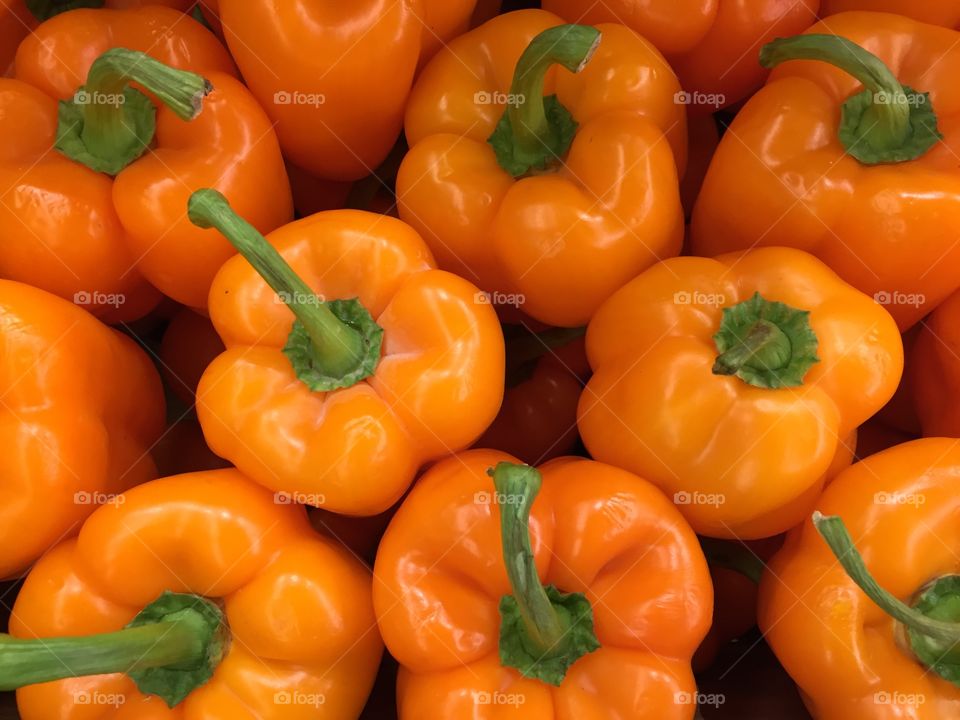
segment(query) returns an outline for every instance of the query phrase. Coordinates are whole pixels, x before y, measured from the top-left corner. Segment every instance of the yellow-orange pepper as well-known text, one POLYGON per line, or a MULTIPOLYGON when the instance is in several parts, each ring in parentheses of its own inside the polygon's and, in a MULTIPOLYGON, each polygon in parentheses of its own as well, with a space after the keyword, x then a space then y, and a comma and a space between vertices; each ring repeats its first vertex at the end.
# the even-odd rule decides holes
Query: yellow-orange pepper
POLYGON ((680 88, 675 76, 654 47, 624 25, 564 26, 559 17, 537 9, 503 14, 450 43, 427 65, 413 89, 406 113, 405 132, 411 149, 402 162, 397 179, 398 213, 426 239, 441 266, 475 282, 500 306, 514 306, 545 324, 566 327, 582 326, 609 295, 650 264, 679 252, 684 231, 677 179, 686 163, 686 127, 684 106, 673 101, 680 88))
POLYGON ((133 485, 156 476, 149 452, 164 428, 164 402, 160 378, 147 357, 129 338, 104 325, 83 310, 45 291, 8 280, 0 280, 0 383, 3 413, 0 437, 0 579, 19 574, 56 542, 75 533, 81 523, 96 507, 133 485))
POLYGON ((737 115, 717 149, 698 198, 691 224, 692 253, 706 256, 763 245, 796 247, 815 254, 848 282, 884 304, 905 331, 960 286, 956 269, 960 260, 960 174, 958 170, 960 98, 953 90, 960 70, 960 33, 890 14, 844 13, 820 22, 801 35, 772 42, 761 51, 761 62, 774 69, 765 85, 737 115))
POLYGON ((587 354, 594 373, 580 399, 579 418, 580 433, 592 457, 627 469, 656 483, 673 498, 698 533, 712 537, 754 539, 785 532, 809 513, 827 478, 852 459, 855 430, 894 394, 903 369, 903 347, 894 321, 883 307, 848 285, 815 257, 794 249, 766 248, 712 259, 684 257, 661 262, 635 279, 603 305, 587 328, 587 354))
POLYGON ((382 651, 372 607, 370 571, 341 546, 313 532, 302 506, 276 503, 274 495, 231 469, 173 476, 138 486, 90 516, 76 540, 67 540, 46 555, 29 574, 14 604, 9 636, 0 637, 0 688, 18 687, 17 702, 22 720, 59 720, 95 717, 114 720, 174 720, 182 718, 305 718, 339 720, 358 717, 372 685, 382 651))
POLYGON ((78 10, 62 14, 42 24, 17 50, 16 79, 0 81, 0 128, 9 140, 0 154, 0 183, 5 188, 0 205, 0 230, 7 239, 0 253, 0 273, 82 303, 110 320, 130 320, 143 316, 160 297, 144 280, 183 304, 204 309, 212 276, 234 251, 228 242, 193 227, 182 210, 192 190, 212 185, 225 193, 262 231, 268 231, 292 218, 292 203, 279 146, 268 119, 248 90, 234 77, 236 72, 226 50, 197 22, 170 8, 146 7, 127 10, 78 10), (159 108, 129 82, 147 90, 159 108))
POLYGON ((679 77, 686 94, 684 99, 693 114, 708 114, 722 107, 735 104, 749 95, 762 84, 766 71, 756 62, 755 48, 777 37, 801 32, 815 21, 820 0, 601 0, 543 0, 543 9, 556 13, 570 22, 617 22, 627 25, 648 39, 664 54, 679 77))
POLYGON ((275 124, 285 154, 293 163, 319 177, 332 180, 355 180, 370 174, 388 154, 400 132, 404 108, 418 62, 467 26, 477 0, 355 0, 349 3, 319 3, 308 0, 286 0, 282 4, 268 0, 218 0, 225 38, 250 88, 275 124))
POLYGON ((916 19, 922 22, 953 28, 960 28, 960 5, 954 0, 821 0, 821 16, 825 18, 838 13, 850 11, 867 11, 891 13, 916 19))
POLYGON ((629 718, 633 720, 692 720, 696 709, 696 688, 689 660, 710 625, 713 595, 708 568, 693 531, 665 496, 651 484, 618 468, 579 458, 559 458, 535 470, 498 451, 473 450, 440 462, 420 479, 393 518, 380 545, 374 569, 374 606, 386 646, 401 665, 396 692, 400 720, 512 716, 533 720, 565 718, 629 718))
POLYGON ((960 660, 957 648, 960 630, 956 601, 960 591, 960 563, 955 550, 959 541, 957 479, 960 474, 960 440, 933 438, 912 441, 875 454, 839 473, 817 502, 814 518, 791 532, 782 550, 772 559, 760 585, 758 616, 760 628, 782 664, 797 683, 814 720, 941 720, 960 716, 960 660))
POLYGON ((223 266, 210 289, 210 318, 227 348, 206 370, 197 389, 197 413, 210 447, 260 483, 303 502, 343 514, 372 515, 386 510, 402 496, 422 464, 469 446, 492 421, 502 400, 504 377, 504 344, 495 313, 468 281, 435 268, 428 249, 417 233, 396 218, 346 209, 319 213, 273 231, 268 242, 233 212, 218 193, 206 190, 195 193, 190 202, 190 217, 203 227, 216 227, 242 251, 223 266))

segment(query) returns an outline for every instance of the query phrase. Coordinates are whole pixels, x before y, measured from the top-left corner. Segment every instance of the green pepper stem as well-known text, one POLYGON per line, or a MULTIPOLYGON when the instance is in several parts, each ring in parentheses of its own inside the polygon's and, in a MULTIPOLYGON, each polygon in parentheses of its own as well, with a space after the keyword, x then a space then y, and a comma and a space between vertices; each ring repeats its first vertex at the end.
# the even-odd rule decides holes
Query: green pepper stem
POLYGON ((823 34, 808 34, 774 40, 763 47, 760 53, 760 64, 769 69, 789 60, 812 60, 825 62, 842 70, 857 79, 867 89, 861 95, 852 97, 845 102, 840 130, 840 138, 849 154, 866 163, 897 162, 912 159, 921 155, 941 137, 936 127, 936 117, 929 105, 929 95, 916 92, 900 83, 893 73, 880 58, 848 39, 840 36, 823 34))
POLYGON ((72 101, 61 103, 57 147, 69 157, 98 171, 116 174, 143 153, 152 141, 155 130, 155 108, 144 94, 130 87, 134 82, 148 90, 183 120, 192 120, 201 111, 203 98, 213 89, 206 79, 194 73, 169 67, 142 52, 115 47, 105 52, 94 61, 88 73, 86 84, 76 92, 72 101))
POLYGON ((191 615, 185 615, 174 622, 164 622, 125 629, 115 632, 89 636, 56 638, 22 639, 0 634, 0 691, 10 691, 26 685, 48 682, 66 678, 113 673, 119 673, 200 661, 206 651, 195 625, 196 619, 191 615))
POLYGON ((711 372, 718 375, 734 375, 746 365, 753 365, 772 371, 782 368, 789 362, 791 346, 789 339, 775 324, 758 318, 751 326, 740 342, 718 356, 711 372))
POLYGON ((911 630, 936 643, 938 655, 941 659, 948 656, 956 657, 960 652, 956 646, 960 641, 960 623, 935 619, 923 614, 901 601, 879 585, 868 570, 841 518, 837 516, 825 516, 816 511, 812 517, 814 526, 848 575, 878 607, 911 630))
POLYGON ((270 243, 249 223, 233 211, 225 197, 217 191, 208 188, 198 190, 191 195, 188 210, 191 221, 200 227, 217 229, 254 268, 290 309, 306 330, 313 347, 315 362, 330 376, 347 374, 361 362, 364 356, 363 338, 359 332, 336 316, 327 303, 322 301, 304 282, 270 243))
POLYGON ((171 708, 180 703, 194 690, 208 681, 226 653, 229 637, 222 610, 208 599, 192 594, 164 592, 137 615, 123 630, 89 636, 57 638, 23 639, 0 635, 0 690, 11 690, 28 685, 76 677, 114 673, 126 673, 142 693, 159 696, 171 708))
POLYGON ((545 75, 551 66, 558 64, 575 73, 580 71, 590 60, 600 40, 600 32, 591 26, 570 24, 551 28, 538 35, 523 52, 516 66, 510 92, 515 101, 510 103, 506 111, 510 117, 515 144, 520 154, 538 155, 553 143, 547 139, 555 132, 548 119, 543 98, 545 75))
POLYGON ((531 466, 499 463, 494 470, 493 476, 500 510, 503 554, 506 569, 517 606, 526 628, 528 638, 534 643, 537 651, 547 655, 562 652, 569 625, 563 621, 555 609, 539 579, 529 534, 529 519, 531 506, 541 487, 541 474, 531 466))

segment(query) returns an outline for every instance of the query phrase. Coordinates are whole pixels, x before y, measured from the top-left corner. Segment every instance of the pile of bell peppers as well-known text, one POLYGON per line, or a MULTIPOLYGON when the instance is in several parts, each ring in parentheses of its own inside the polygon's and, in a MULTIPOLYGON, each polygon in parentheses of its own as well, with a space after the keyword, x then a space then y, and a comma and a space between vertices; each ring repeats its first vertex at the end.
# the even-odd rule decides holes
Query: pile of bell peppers
POLYGON ((0 704, 0 719, 47 720, 720 720, 935 720, 960 718, 960 97, 960 5, 950 0, 404 0, 0 0, 0 704))

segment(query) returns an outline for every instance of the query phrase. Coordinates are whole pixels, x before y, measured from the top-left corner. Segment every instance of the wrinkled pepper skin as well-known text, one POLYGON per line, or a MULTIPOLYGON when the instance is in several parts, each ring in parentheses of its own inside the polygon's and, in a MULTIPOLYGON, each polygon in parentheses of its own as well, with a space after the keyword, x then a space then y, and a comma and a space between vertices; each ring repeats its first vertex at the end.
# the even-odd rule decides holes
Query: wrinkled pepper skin
POLYGON ((960 6, 953 0, 821 0, 821 16, 825 18, 831 15, 849 11, 862 11, 885 12, 909 17, 925 23, 960 29, 960 6))
POLYGON ((258 482, 333 512, 370 516, 384 511, 400 498, 424 463, 469 446, 494 419, 502 399, 504 376, 503 335, 492 307, 477 301, 477 289, 461 277, 437 270, 425 242, 408 226, 394 218, 361 211, 341 210, 320 213, 284 226, 266 237, 310 288, 326 299, 358 298, 384 331, 382 355, 373 376, 347 389, 314 393, 296 377, 290 361, 282 352, 293 323, 293 314, 245 260, 238 256, 226 262, 214 281, 209 298, 210 318, 227 348, 205 371, 198 388, 197 413, 210 447, 258 482))
POLYGON ((452 42, 427 65, 412 91, 404 125, 410 150, 402 162, 396 182, 400 218, 414 226, 428 242, 441 267, 461 274, 488 292, 515 296, 522 312, 550 326, 571 327, 585 324, 600 303, 627 281, 657 260, 678 254, 682 242, 683 222, 677 179, 686 164, 686 124, 684 107, 673 102, 680 84, 654 47, 622 25, 600 25, 601 39, 592 58, 578 74, 551 67, 545 78, 545 95, 555 94, 580 125, 564 163, 555 170, 516 180, 500 166, 488 139, 504 112, 504 104, 478 102, 478 98, 508 97, 516 63, 533 38, 544 30, 563 24, 559 17, 537 9, 503 14, 452 42))
POLYGON ((901 82, 929 94, 943 138, 918 159, 892 164, 866 165, 846 153, 837 136, 841 103, 863 88, 854 77, 821 61, 789 61, 773 70, 767 83, 738 114, 716 152, 699 197, 692 220, 692 252, 708 256, 756 246, 791 246, 813 253, 854 286, 883 303, 905 331, 960 286, 955 269, 960 261, 960 177, 955 159, 960 151, 960 99, 953 90, 960 67, 960 33, 888 14, 846 13, 814 25, 808 32, 843 36, 881 58, 901 82))
POLYGON ((904 367, 901 341, 895 323, 885 309, 848 285, 815 257, 794 249, 766 248, 712 259, 688 257, 671 259, 651 268, 612 297, 589 323, 586 352, 594 373, 579 401, 579 429, 591 456, 649 478, 674 499, 697 533, 711 537, 753 539, 780 534, 807 516, 827 479, 851 460, 855 430, 893 395, 904 367), (711 373, 718 352, 713 337, 720 327, 724 310, 756 294, 809 312, 809 323, 818 340, 817 361, 806 373, 801 386, 772 389, 753 386, 735 377, 711 373))
POLYGON ((907 373, 912 391, 913 407, 919 419, 923 436, 933 436, 960 437, 960 359, 957 355, 960 349, 960 293, 953 294, 922 322, 915 343, 908 353, 907 373))
MULTIPOLYGON (((784 547, 771 561, 761 583, 758 614, 760 627, 781 663, 798 685, 815 720, 900 720, 939 720, 960 716, 960 690, 916 661, 895 632, 896 624, 852 582, 809 520, 790 534, 784 547)), ((816 504, 821 513, 841 516, 873 578, 886 590, 907 603, 934 577, 958 572, 957 546, 957 478, 960 473, 960 446, 955 439, 932 438, 913 441, 875 454, 845 470, 831 483, 816 504)))
POLYGON ((211 184, 225 193, 261 231, 268 231, 292 218, 292 202, 279 147, 268 120, 250 93, 235 77, 236 71, 224 47, 197 22, 170 8, 146 7, 127 10, 78 10, 53 17, 22 43, 17 54, 16 79, 0 81, 3 132, 18 142, 6 143, 0 161, 0 183, 7 187, 0 210, 0 230, 9 241, 0 256, 0 273, 73 300, 74 296, 89 298, 91 309, 111 320, 130 320, 144 315, 160 296, 143 278, 167 295, 187 305, 204 308, 211 278, 234 250, 223 238, 205 234, 189 222, 183 210, 191 190, 211 184), (92 61, 112 46, 140 50, 173 67, 199 72, 214 85, 198 117, 187 123, 163 106, 158 111, 155 148, 122 170, 115 179, 74 162, 52 148, 57 126, 57 99, 70 99, 84 83, 92 61))
POLYGON ((370 174, 386 157, 401 131, 403 110, 422 53, 433 54, 442 42, 467 27, 475 2, 464 0, 414 0, 398 3, 391 0, 360 0, 349 4, 295 0, 280 3, 269 0, 220 0, 219 7, 225 38, 248 85, 276 126, 285 157, 303 169, 323 179, 353 181, 370 174))
POLYGON ((19 574, 51 546, 76 532, 83 520, 100 504, 131 486, 155 477, 155 469, 148 453, 163 431, 165 410, 160 378, 147 357, 129 338, 95 320, 88 312, 41 290, 8 280, 0 280, 0 378, 4 408, 0 434, 3 449, 0 492, 0 579, 19 574))
POLYGON ((569 22, 599 23, 606 22, 623 23, 642 35, 662 52, 678 76, 683 87, 690 95, 690 114, 707 114, 746 98, 763 82, 766 72, 756 61, 756 49, 775 38, 800 33, 815 21, 820 0, 606 0, 600 3, 589 0, 543 0, 543 8, 559 15, 569 22))
POLYGON ((494 485, 486 469, 513 458, 497 451, 474 450, 440 462, 421 478, 392 520, 381 543, 375 565, 374 605, 387 648, 399 660, 398 699, 400 720, 507 717, 512 712, 526 720, 629 718, 636 720, 692 720, 696 706, 677 701, 696 692, 689 660, 710 626, 713 592, 707 566, 694 533, 669 501, 654 486, 629 473, 588 459, 560 458, 542 466, 543 486, 531 509, 530 535, 539 578, 565 592, 584 592, 591 604, 600 648, 576 661, 557 688, 500 665, 497 652, 500 618, 496 605, 511 590, 503 562, 498 504, 492 501, 494 485), (484 693, 514 700, 513 704, 477 704, 476 696, 484 693))
POLYGON ((77 696, 114 697, 115 705, 95 707, 99 718, 123 720, 298 718, 357 718, 371 688, 382 651, 370 598, 370 572, 344 549, 312 531, 302 506, 276 503, 272 494, 232 469, 181 475, 157 480, 126 492, 122 502, 102 507, 88 519, 76 540, 67 540, 45 556, 27 578, 14 607, 10 633, 19 637, 86 635, 117 630, 164 591, 189 592, 222 601, 233 641, 211 679, 172 709, 156 696, 143 695, 125 674, 108 674, 28 686, 16 692, 22 720, 77 720, 90 717, 91 705, 78 704, 77 696), (323 697, 323 703, 278 706, 278 694, 323 697))

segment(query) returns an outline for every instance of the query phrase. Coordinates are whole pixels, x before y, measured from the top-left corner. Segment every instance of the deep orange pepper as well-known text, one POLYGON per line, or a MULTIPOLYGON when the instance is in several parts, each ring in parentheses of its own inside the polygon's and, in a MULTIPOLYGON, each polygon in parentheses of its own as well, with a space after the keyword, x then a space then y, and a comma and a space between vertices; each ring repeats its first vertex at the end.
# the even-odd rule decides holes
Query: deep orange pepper
POLYGON ((577 406, 583 386, 590 372, 586 357, 584 341, 581 337, 551 350, 538 335, 526 334, 507 340, 507 385, 502 406, 494 421, 475 444, 476 448, 490 448, 506 452, 529 464, 539 464, 553 458, 573 452, 579 440, 576 422, 577 406), (536 358, 523 357, 531 352, 536 358))
POLYGON ((8 280, 0 280, 0 369, 4 415, 0 436, 3 449, 0 492, 0 579, 20 573, 52 545, 75 532, 84 518, 102 503, 130 486, 156 476, 149 451, 161 434, 164 422, 164 402, 159 376, 148 358, 130 339, 96 320, 83 310, 42 290, 8 280))
POLYGON ((677 181, 687 163, 685 109, 673 101, 680 85, 660 54, 637 34, 622 25, 564 26, 558 16, 536 9, 503 14, 452 42, 429 63, 415 85, 406 111, 405 130, 410 150, 402 162, 396 183, 400 217, 420 231, 442 266, 475 282, 501 305, 518 305, 528 316, 552 326, 571 327, 585 324, 598 305, 629 279, 657 260, 679 253, 684 224, 677 181), (540 96, 555 94, 561 108, 540 96))
POLYGON ((935 438, 912 441, 880 452, 846 469, 830 484, 817 503, 818 514, 790 533, 783 549, 773 558, 761 583, 758 615, 761 630, 786 669, 797 683, 815 720, 895 720, 941 720, 960 716, 960 689, 956 684, 957 659, 955 645, 960 631, 955 604, 959 564, 955 549, 960 541, 960 530, 955 520, 958 509, 957 479, 960 474, 960 440, 935 438))
POLYGON ((960 286, 955 269, 960 261, 960 180, 956 159, 960 149, 960 99, 953 91, 955 77, 960 73, 960 33, 888 14, 845 13, 816 24, 806 34, 770 43, 761 53, 762 62, 776 66, 766 85, 739 112, 717 150, 698 199, 691 226, 693 253, 708 256, 759 245, 796 247, 814 253, 850 283, 885 305, 905 331, 960 286))
POLYGON ((159 349, 160 368, 167 385, 181 401, 189 407, 194 406, 196 391, 200 378, 207 367, 225 348, 210 320, 187 308, 182 308, 173 316, 164 332, 159 349))
POLYGON ((807 516, 827 479, 851 460, 855 428, 874 414, 893 395, 903 368, 902 344, 895 324, 887 310, 845 283, 815 257, 794 249, 765 248, 711 259, 681 256, 654 266, 616 293, 597 313, 587 330, 587 354, 594 372, 580 400, 579 419, 580 434, 593 458, 622 467, 653 481, 673 497, 698 533, 712 537, 754 539, 784 532, 807 516))
POLYGON ((850 11, 863 11, 886 12, 908 17, 927 23, 953 28, 960 28, 960 6, 953 0, 821 0, 821 16, 825 18, 838 13, 850 11))
POLYGON ((374 606, 387 648, 400 663, 397 696, 400 720, 421 720, 512 715, 530 720, 628 718, 635 720, 692 720, 695 685, 689 660, 710 625, 712 593, 707 566, 694 533, 673 506, 653 485, 624 471, 589 460, 562 457, 547 464, 539 472, 498 451, 474 450, 441 461, 420 479, 394 517, 380 545, 374 571, 374 606), (557 604, 569 612, 558 617, 557 604))
POLYGON ((158 475, 163 476, 225 468, 230 465, 227 461, 215 455, 207 446, 199 423, 194 415, 187 414, 178 418, 168 426, 152 451, 158 470, 158 475))
POLYGON ((263 0, 219 0, 219 10, 226 40, 249 86, 275 124, 287 159, 316 176, 331 180, 354 181, 371 173, 389 153, 400 133, 403 111, 418 62, 467 26, 476 0, 412 0, 398 3, 391 0, 363 0, 345 4, 290 0, 280 4, 263 0))
POLYGON ((210 290, 210 318, 227 348, 206 370, 197 389, 197 412, 210 448, 262 484, 333 512, 368 516, 385 511, 402 496, 422 464, 469 446, 493 420, 502 400, 504 377, 504 339, 491 306, 479 301, 477 289, 462 278, 436 269, 428 249, 416 232, 397 219, 368 212, 345 210, 320 213, 279 228, 265 241, 215 194, 204 190, 191 199, 191 217, 206 227, 216 226, 246 253, 226 261, 210 290), (271 279, 272 288, 257 272, 271 279))
MULTIPOLYGON (((15 79, 0 82, 4 133, 17 141, 6 143, 0 159, 0 180, 6 188, 0 208, 0 230, 9 239, 0 255, 0 272, 71 299, 77 296, 110 319, 130 320, 143 315, 159 296, 143 279, 178 301, 203 309, 212 276, 233 251, 229 244, 190 225, 183 210, 190 191, 210 184, 222 190, 265 232, 292 218, 292 202, 279 148, 269 122, 251 94, 233 77, 235 70, 227 52, 200 24, 169 8, 147 7, 129 10, 78 10, 59 15, 44 23, 19 47, 15 79), (95 98, 111 98, 124 87, 114 71, 89 84, 94 60, 116 46, 147 52, 168 66, 201 72, 214 85, 194 120, 187 122, 165 104, 158 111, 155 146, 141 157, 125 159, 114 179, 52 149, 57 131, 57 100, 76 99, 84 82, 87 103, 73 105, 100 127, 126 122, 133 102, 107 105, 95 98)), ((98 134, 109 140, 116 136, 105 130, 98 134)))
POLYGON ((922 322, 913 347, 909 350, 907 372, 912 392, 913 408, 918 416, 923 436, 960 437, 960 328, 960 292, 955 292, 922 322))
POLYGON ((605 0, 601 3, 590 0, 543 0, 544 9, 556 13, 568 21, 589 23, 616 22, 629 26, 655 45, 666 57, 679 77, 692 113, 706 114, 744 99, 762 84, 766 72, 756 61, 756 47, 776 38, 801 32, 815 21, 820 0, 605 0))
POLYGON ((172 720, 179 718, 305 717, 338 719, 358 716, 372 685, 382 651, 372 607, 370 571, 341 547, 312 531, 302 506, 275 503, 274 495, 231 469, 163 478, 130 490, 115 504, 102 507, 88 519, 76 540, 67 540, 45 556, 31 572, 17 598, 10 627, 13 637, 46 639, 22 644, 5 637, 0 644, 0 684, 20 686, 31 669, 45 678, 17 690, 18 709, 23 720, 65 720, 92 716, 122 720, 172 720), (161 677, 130 676, 134 662, 140 667, 163 666, 174 658, 187 668, 197 664, 213 674, 209 679, 189 675, 181 687, 168 688, 161 677), (112 637, 102 635, 120 630, 144 608, 177 602, 185 606, 178 617, 166 612, 142 629, 140 651, 128 630, 112 637))
POLYGON ((36 25, 36 20, 28 10, 23 0, 0 0, 0 76, 7 75, 12 65, 18 46, 23 39, 36 25))
POLYGON ((690 116, 689 123, 689 156, 686 171, 680 184, 681 199, 685 215, 688 219, 691 215, 711 161, 719 144, 720 134, 715 117, 709 114, 690 116))

